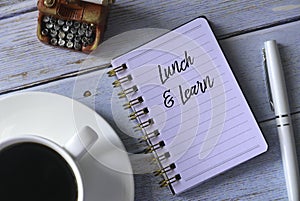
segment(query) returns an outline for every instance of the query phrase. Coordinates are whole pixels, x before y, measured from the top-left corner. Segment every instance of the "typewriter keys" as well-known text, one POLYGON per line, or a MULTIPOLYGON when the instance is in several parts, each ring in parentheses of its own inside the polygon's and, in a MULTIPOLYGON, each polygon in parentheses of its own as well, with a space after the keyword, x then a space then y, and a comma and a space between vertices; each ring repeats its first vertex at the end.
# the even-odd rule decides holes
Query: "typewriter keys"
MULTIPOLYGON (((63 26, 65 22, 64 20, 58 19, 57 23, 59 26, 63 26)), ((44 18, 47 18, 47 16, 44 16, 44 18)))
POLYGON ((63 25, 62 29, 64 32, 68 32, 69 28, 69 26, 67 25, 63 25))
POLYGON ((57 31, 53 30, 50 31, 50 35, 53 39, 54 38, 57 36, 57 31))
POLYGON ((72 33, 68 33, 66 37, 67 37, 68 40, 72 40, 74 36, 72 33))
POLYGON ((58 44, 58 45, 63 47, 64 45, 65 47, 65 42, 66 44, 65 40, 61 39, 59 39, 58 44))
POLYGON ((41 34, 44 36, 48 36, 49 38, 49 43, 56 46, 57 45, 61 47, 66 47, 70 49, 74 49, 79 50, 83 47, 85 47, 91 44, 95 39, 95 33, 94 24, 80 23, 76 21, 69 21, 71 20, 65 21, 60 19, 56 19, 52 16, 44 16, 42 22, 42 30, 41 34))
POLYGON ((79 42, 75 42, 74 45, 74 49, 76 50, 80 50, 82 46, 81 45, 79 42))
POLYGON ((77 29, 81 26, 79 22, 75 21, 73 26, 74 26, 75 29, 77 29))
POLYGON ((43 21, 44 22, 46 23, 50 21, 50 17, 48 16, 44 16, 43 21))
POLYGON ((73 48, 73 42, 72 41, 68 41, 66 45, 68 49, 69 48, 73 48))
POLYGON ((53 38, 50 40, 50 44, 56 46, 58 41, 57 40, 56 38, 53 38))
POLYGON ((64 38, 66 34, 64 33, 66 32, 60 31, 58 35, 59 38, 62 39, 64 38))
POLYGON ((111 5, 114 1, 112 0, 98 0, 93 3, 92 2, 77 0, 39 0, 37 5, 39 13, 37 28, 37 35, 40 41, 49 45, 71 49, 88 53, 96 49, 99 44, 102 40, 106 26, 108 13, 111 5))
POLYGON ((51 29, 53 26, 53 24, 49 22, 48 22, 45 24, 46 28, 51 29))
POLYGON ((47 36, 49 34, 49 30, 46 28, 44 29, 43 29, 41 33, 43 36, 47 36))

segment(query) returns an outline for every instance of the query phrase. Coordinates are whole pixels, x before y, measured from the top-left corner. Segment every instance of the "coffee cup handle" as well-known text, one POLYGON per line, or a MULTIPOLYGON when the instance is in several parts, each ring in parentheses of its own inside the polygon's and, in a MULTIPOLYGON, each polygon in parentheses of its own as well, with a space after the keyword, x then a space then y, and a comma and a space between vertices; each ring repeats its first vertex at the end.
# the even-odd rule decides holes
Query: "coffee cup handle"
POLYGON ((88 126, 86 126, 80 130, 79 133, 75 134, 64 146, 64 149, 76 160, 77 160, 81 159, 86 152, 94 145, 98 138, 98 134, 91 128, 88 126))

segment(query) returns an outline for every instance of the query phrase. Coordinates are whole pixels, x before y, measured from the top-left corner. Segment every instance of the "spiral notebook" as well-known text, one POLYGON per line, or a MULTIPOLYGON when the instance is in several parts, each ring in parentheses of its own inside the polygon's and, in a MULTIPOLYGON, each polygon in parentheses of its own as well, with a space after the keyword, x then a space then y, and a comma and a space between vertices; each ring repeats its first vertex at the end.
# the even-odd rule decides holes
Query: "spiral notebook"
POLYGON ((142 130, 143 134, 142 140, 148 144, 145 153, 153 153, 159 166, 154 175, 161 175, 160 187, 169 186, 174 195, 180 193, 239 164, 244 162, 266 151, 267 145, 258 125, 210 27, 208 22, 204 17, 199 17, 148 43, 113 60, 112 63, 113 69, 107 73, 118 78, 112 85, 122 87, 122 92, 118 95, 128 99, 128 103, 123 106, 127 108, 131 108, 133 112, 129 117, 137 122, 137 129, 142 130))

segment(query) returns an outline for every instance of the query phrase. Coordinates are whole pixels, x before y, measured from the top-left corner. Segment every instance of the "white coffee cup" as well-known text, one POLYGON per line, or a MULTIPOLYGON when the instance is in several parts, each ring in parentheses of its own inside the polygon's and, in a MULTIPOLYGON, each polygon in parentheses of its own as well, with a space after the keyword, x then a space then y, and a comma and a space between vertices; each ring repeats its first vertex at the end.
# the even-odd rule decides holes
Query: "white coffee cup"
MULTIPOLYGON (((9 138, 1 142, 0 143, 0 160, 2 167, 0 167, 0 176, 7 177, 6 181, 0 180, 0 190, 2 199, 2 193, 9 192, 15 192, 16 194, 11 193, 4 196, 4 200, 14 200, 8 197, 23 197, 22 193, 27 195, 30 197, 37 193, 38 190, 26 185, 30 179, 31 183, 42 183, 34 186, 39 187, 40 184, 44 188, 49 188, 50 184, 44 184, 48 182, 53 182, 60 181, 61 178, 72 178, 69 184, 76 185, 76 199, 74 192, 70 201, 84 201, 84 188, 81 173, 77 163, 82 157, 93 145, 97 141, 98 137, 97 133, 92 129, 86 125, 79 133, 74 135, 63 147, 50 140, 39 136, 31 135, 27 135, 9 138), (19 173, 15 170, 22 170, 20 174, 22 178, 24 177, 26 181, 19 180, 15 178, 17 181, 11 181, 8 175, 12 174, 14 178, 19 173), (36 171, 38 175, 32 177, 38 177, 36 178, 27 177, 26 172, 28 169, 30 173, 35 175, 34 168, 38 168, 43 167, 36 171), (50 173, 40 174, 40 169, 45 169, 50 173), (40 157, 39 162, 35 163, 33 157, 40 157), (33 161, 38 167, 33 167, 30 169, 31 166, 33 161), (32 189, 32 192, 24 192, 24 189, 32 189), (22 163, 24 167, 14 167, 14 165, 20 165, 22 163), (14 160, 14 157, 19 157, 18 161, 14 160), (45 174, 49 174, 50 178, 42 178, 48 176, 45 174), (44 168, 42 160, 46 163, 44 168), (55 165, 51 166, 51 160, 55 165), (10 186, 9 182, 14 182, 10 186), (7 160, 7 168, 5 166, 7 160), (30 152, 32 155, 32 159, 30 154, 30 152), (64 174, 65 170, 66 177, 64 174)), ((40 200, 45 200, 46 196, 40 200)), ((66 179, 66 185, 69 183, 66 179)), ((43 192, 37 196, 43 195, 43 192)), ((50 196, 52 196, 51 192, 49 191, 50 196)), ((67 190, 70 187, 66 186, 67 190)), ((73 191, 67 194, 72 194, 73 191)), ((64 190, 62 188, 58 190, 64 190)), ((45 194, 48 189, 46 189, 45 194)))

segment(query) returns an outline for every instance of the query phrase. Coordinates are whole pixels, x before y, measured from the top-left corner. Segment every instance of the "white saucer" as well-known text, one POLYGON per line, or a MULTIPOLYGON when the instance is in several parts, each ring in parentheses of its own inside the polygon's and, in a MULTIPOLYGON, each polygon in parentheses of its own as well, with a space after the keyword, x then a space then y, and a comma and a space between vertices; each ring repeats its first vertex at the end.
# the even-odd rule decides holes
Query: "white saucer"
POLYGON ((85 183, 85 201, 97 201, 101 200, 110 201, 134 201, 134 185, 132 169, 127 153, 121 141, 117 135, 104 119, 91 109, 80 103, 69 98, 59 95, 41 92, 26 92, 7 96, 0 99, 0 141, 8 137, 30 134, 38 135, 50 139, 58 144, 63 145, 76 133, 83 127, 87 125, 91 127, 98 133, 99 137, 98 141, 84 158, 79 161, 79 166, 82 171, 83 179, 88 182, 85 183))

